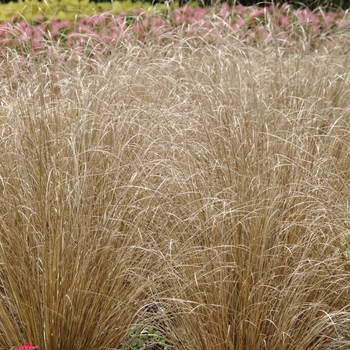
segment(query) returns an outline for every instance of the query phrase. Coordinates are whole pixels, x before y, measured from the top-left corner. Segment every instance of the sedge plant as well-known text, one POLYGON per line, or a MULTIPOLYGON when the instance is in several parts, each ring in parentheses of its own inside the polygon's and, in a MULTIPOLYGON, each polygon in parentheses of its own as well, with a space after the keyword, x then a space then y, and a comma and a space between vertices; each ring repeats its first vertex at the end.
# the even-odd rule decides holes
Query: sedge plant
POLYGON ((324 38, 300 35, 301 27, 296 22, 288 28, 297 40, 286 46, 277 33, 269 32, 269 41, 256 41, 228 32, 215 41, 207 41, 197 35, 185 37, 174 32, 174 41, 117 42, 98 57, 50 46, 51 56, 30 53, 23 57, 15 50, 8 49, 1 74, 0 173, 0 349, 12 349, 28 340, 43 350, 122 349, 213 350, 266 350, 349 349, 350 292, 349 263, 350 134, 348 97, 350 56, 342 49, 349 38, 347 33, 331 32, 333 47, 323 46, 324 38))

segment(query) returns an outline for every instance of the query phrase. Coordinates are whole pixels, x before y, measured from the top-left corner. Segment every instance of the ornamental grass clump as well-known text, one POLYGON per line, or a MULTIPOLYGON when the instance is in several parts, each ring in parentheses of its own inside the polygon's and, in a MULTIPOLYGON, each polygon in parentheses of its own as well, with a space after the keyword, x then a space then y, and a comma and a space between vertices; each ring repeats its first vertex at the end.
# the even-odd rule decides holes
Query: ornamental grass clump
POLYGON ((1 64, 0 107, 0 349, 13 349, 29 340, 41 350, 125 349, 210 350, 268 350, 350 349, 349 217, 350 180, 349 69, 350 56, 344 45, 350 34, 334 31, 330 36, 334 48, 324 47, 323 36, 301 36, 289 46, 272 34, 269 41, 240 40, 235 33, 227 32, 217 41, 205 40, 200 35, 186 36, 176 31, 172 42, 162 42, 149 36, 148 41, 120 42, 109 45, 97 57, 98 44, 78 55, 75 49, 47 43, 47 56, 31 52, 26 55, 14 49, 7 49, 1 64))

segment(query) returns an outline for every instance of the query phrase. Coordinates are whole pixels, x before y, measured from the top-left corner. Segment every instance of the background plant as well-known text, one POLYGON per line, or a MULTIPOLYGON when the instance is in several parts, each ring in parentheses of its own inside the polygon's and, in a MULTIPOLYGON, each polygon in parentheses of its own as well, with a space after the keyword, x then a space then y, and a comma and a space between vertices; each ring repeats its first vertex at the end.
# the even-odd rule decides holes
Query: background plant
POLYGON ((50 59, 53 53, 68 51, 67 56, 71 55, 73 49, 78 56, 85 55, 96 60, 102 55, 109 54, 110 48, 120 45, 145 44, 158 42, 164 45, 173 43, 186 37, 190 39, 192 45, 199 45, 204 42, 212 43, 221 41, 225 35, 235 36, 237 40, 256 46, 270 44, 272 49, 277 41, 287 48, 303 45, 302 50, 309 51, 333 49, 335 45, 333 33, 337 33, 338 40, 337 45, 343 32, 343 40, 341 45, 348 45, 348 38, 346 34, 350 25, 350 17, 347 11, 332 12, 321 9, 312 12, 308 9, 296 10, 287 5, 279 7, 273 6, 266 8, 249 7, 237 6, 231 9, 226 2, 222 6, 210 9, 184 7, 179 9, 165 11, 146 11, 139 9, 133 12, 121 12, 116 16, 108 12, 99 15, 76 17, 75 21, 61 21, 53 19, 46 20, 42 15, 30 23, 21 17, 14 17, 11 21, 0 24, 0 55, 6 56, 9 50, 15 50, 25 58, 28 54, 40 55, 50 59))

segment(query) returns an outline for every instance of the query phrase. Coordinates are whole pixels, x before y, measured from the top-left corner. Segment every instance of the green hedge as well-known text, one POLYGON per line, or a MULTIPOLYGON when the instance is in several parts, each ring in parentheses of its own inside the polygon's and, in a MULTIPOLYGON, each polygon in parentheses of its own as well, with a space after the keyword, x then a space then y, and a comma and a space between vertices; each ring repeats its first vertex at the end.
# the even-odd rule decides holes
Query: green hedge
POLYGON ((75 21, 77 17, 94 15, 108 11, 112 14, 117 14, 122 11, 129 12, 140 8, 146 11, 159 11, 167 9, 166 4, 159 4, 152 7, 150 3, 131 0, 119 1, 98 2, 98 3, 87 0, 59 0, 61 1, 47 0, 43 1, 39 0, 19 0, 16 2, 12 1, 0 4, 0 22, 10 21, 14 15, 20 16, 29 21, 31 21, 39 17, 43 17, 46 19, 54 18, 58 20, 66 20, 75 21))
MULTIPOLYGON (((12 19, 15 13, 30 21, 40 16, 46 18, 54 18, 58 20, 69 20, 73 21, 79 16, 90 16, 108 11, 113 14, 117 14, 124 10, 126 12, 142 8, 146 11, 156 11, 169 9, 169 5, 165 5, 163 0, 145 0, 141 2, 136 0, 115 1, 107 0, 97 0, 98 2, 87 0, 17 0, 6 3, 7 0, 0 0, 0 22, 4 22, 12 19)), ((307 7, 314 9, 321 6, 325 9, 346 9, 350 8, 350 0, 303 0, 302 2, 296 1, 290 3, 296 8, 303 7, 307 7)), ((239 0, 240 3, 245 6, 257 5, 264 6, 270 4, 266 1, 252 0, 239 0)), ((191 5, 195 6, 199 4, 203 6, 209 6, 214 0, 199 0, 199 2, 191 2, 191 5)), ((176 0, 171 7, 173 8, 184 5, 189 0, 176 0)), ((227 0, 232 5, 238 2, 237 0, 227 0)), ((286 1, 282 1, 276 2, 280 4, 286 1)))

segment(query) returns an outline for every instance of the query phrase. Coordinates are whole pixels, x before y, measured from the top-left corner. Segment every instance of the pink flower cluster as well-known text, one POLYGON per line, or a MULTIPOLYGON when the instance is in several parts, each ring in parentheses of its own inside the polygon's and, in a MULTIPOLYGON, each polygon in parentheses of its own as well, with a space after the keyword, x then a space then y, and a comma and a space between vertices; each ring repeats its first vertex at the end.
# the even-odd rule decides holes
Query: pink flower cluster
POLYGON ((31 344, 27 342, 25 344, 15 349, 18 350, 32 350, 37 349, 40 347, 38 346, 34 346, 31 344))
POLYGON ((64 48, 76 48, 80 52, 87 47, 103 49, 112 43, 120 41, 146 41, 151 38, 163 42, 172 41, 179 37, 196 36, 208 41, 219 40, 224 32, 229 32, 241 38, 250 38, 254 40, 267 40, 272 32, 288 43, 290 28, 297 22, 308 35, 317 35, 327 30, 336 29, 346 29, 350 27, 350 11, 326 12, 321 10, 313 11, 306 9, 293 10, 287 3, 279 7, 273 5, 264 8, 252 7, 246 7, 239 5, 231 7, 226 2, 220 6, 208 9, 184 6, 167 13, 150 14, 141 10, 131 13, 122 12, 116 17, 107 12, 89 17, 82 17, 74 23, 67 21, 59 21, 52 19, 37 18, 33 23, 29 23, 18 17, 8 22, 0 24, 0 55, 9 48, 13 48, 20 52, 28 53, 47 52, 48 47, 54 45, 64 48))

